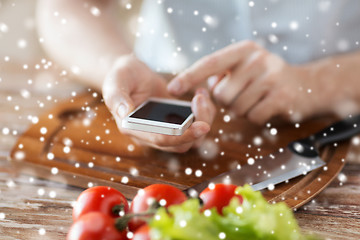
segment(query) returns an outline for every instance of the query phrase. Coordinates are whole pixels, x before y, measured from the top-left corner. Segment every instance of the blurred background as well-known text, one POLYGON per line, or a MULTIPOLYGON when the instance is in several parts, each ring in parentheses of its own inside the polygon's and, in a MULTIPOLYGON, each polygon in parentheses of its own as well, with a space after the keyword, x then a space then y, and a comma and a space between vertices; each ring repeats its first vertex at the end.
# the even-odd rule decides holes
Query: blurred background
POLYGON ((35 11, 36 7, 36 1, 34 0, 21 1, 7 0, 0 0, 0 51, 1 61, 4 61, 6 56, 11 57, 11 61, 18 63, 24 63, 34 62, 42 56, 44 55, 41 49, 36 31, 35 11))
MULTIPOLYGON (((20 134, 27 129, 29 125, 37 122, 38 116, 58 102, 65 98, 87 89, 87 87, 74 80, 75 76, 71 74, 71 71, 60 66, 46 55, 42 48, 43 39, 37 34, 36 23, 36 0, 0 0, 0 115, 1 119, 0 124, 0 156, 7 157, 11 148, 20 134)), ((128 31, 129 42, 133 42, 135 34, 137 22, 137 15, 142 1, 119 0, 118 3, 120 16, 125 20, 123 22, 125 31, 128 31)))
MULTIPOLYGON (((41 47, 41 36, 37 36, 36 25, 36 0, 0 0, 0 67, 2 66, 4 61, 11 61, 15 64, 28 64, 30 69, 31 63, 35 63, 40 59, 46 56, 41 47)), ((132 34, 127 34, 123 35, 128 37, 129 42, 133 42, 133 36, 135 36, 135 32, 138 12, 141 5, 141 0, 132 1, 126 0, 119 0, 118 2, 120 15, 124 19, 123 24, 125 25, 124 29, 132 34)))

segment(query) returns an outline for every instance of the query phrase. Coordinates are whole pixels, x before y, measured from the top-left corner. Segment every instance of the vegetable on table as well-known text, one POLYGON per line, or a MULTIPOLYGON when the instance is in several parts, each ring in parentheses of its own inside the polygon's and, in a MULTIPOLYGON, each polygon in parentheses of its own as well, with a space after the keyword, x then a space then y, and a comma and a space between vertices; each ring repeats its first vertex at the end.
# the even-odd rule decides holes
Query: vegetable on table
POLYGON ((95 187, 89 188, 82 192, 79 196, 77 200, 73 209, 73 221, 75 221, 80 217, 90 212, 101 212, 110 216, 114 218, 119 217, 119 214, 126 214, 129 210, 129 206, 127 200, 122 193, 115 189, 110 187, 104 186, 97 186, 95 187))
POLYGON ((255 191, 249 186, 239 187, 229 184, 210 184, 208 188, 201 192, 198 198, 187 198, 183 192, 173 186, 162 184, 153 184, 139 191, 133 200, 129 208, 128 203, 124 196, 118 191, 109 187, 95 187, 87 189, 79 196, 74 208, 73 215, 74 222, 67 236, 67 240, 126 240, 130 238, 134 240, 217 240, 221 239, 234 240, 302 240, 319 239, 315 236, 304 235, 299 227, 291 209, 284 203, 269 204, 260 193, 255 191))
POLYGON ((230 204, 222 209, 222 216, 217 212, 216 208, 209 209, 200 212, 201 206, 198 199, 190 199, 179 205, 170 206, 167 210, 164 208, 159 208, 157 212, 149 223, 151 239, 156 240, 196 240, 200 239, 215 240, 223 239, 234 240, 246 240, 250 239, 255 240, 302 240, 317 239, 313 236, 307 236, 302 234, 291 210, 287 207, 285 203, 269 204, 263 197, 260 192, 254 192, 250 186, 245 186, 236 188, 236 194, 241 195, 243 199, 242 205, 238 197, 231 198, 230 204))
POLYGON ((123 240, 127 240, 127 230, 120 231, 116 228, 115 223, 115 219, 108 215, 101 212, 91 212, 81 216, 75 221, 71 227, 67 235, 67 240, 123 240))
POLYGON ((210 209, 214 207, 216 208, 218 213, 222 215, 222 211, 223 207, 227 206, 232 198, 235 197, 240 201, 240 205, 242 203, 243 199, 241 195, 235 193, 237 186, 232 184, 210 184, 210 186, 205 189, 201 192, 199 196, 203 202, 202 206, 203 204, 202 210, 210 209))
MULTIPOLYGON (((155 209, 161 206, 166 207, 173 205, 179 204, 188 199, 185 194, 177 188, 170 185, 162 184, 153 184, 139 191, 133 200, 130 206, 130 214, 136 214, 149 212, 152 216, 155 209)), ((132 231, 137 231, 135 230, 146 223, 141 217, 135 217, 130 220, 129 225, 129 229, 132 231)))

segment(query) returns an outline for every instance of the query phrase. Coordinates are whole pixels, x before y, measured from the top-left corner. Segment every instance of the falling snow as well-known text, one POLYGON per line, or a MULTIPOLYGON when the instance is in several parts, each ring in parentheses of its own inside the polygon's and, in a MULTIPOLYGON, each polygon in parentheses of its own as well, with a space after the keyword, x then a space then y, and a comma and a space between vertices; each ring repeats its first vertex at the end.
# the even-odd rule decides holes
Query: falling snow
MULTIPOLYGON (((11 104, 11 109, 26 123, 36 125, 37 132, 41 134, 40 141, 45 142, 46 136, 51 134, 51 129, 39 125, 39 117, 17 102, 19 98, 29 102, 33 101, 36 108, 45 109, 58 101, 58 95, 50 93, 38 100, 37 91, 54 91, 57 87, 57 81, 50 81, 48 75, 41 76, 41 72, 56 69, 56 76, 63 78, 65 83, 71 74, 78 75, 82 73, 80 66, 74 65, 67 70, 59 69, 59 65, 41 56, 37 61, 20 61, 19 69, 26 74, 32 71, 39 72, 37 76, 23 78, 24 85, 15 92, 3 97, 7 104, 11 104)), ((203 161, 195 167, 186 166, 184 171, 180 158, 170 157, 167 162, 167 170, 172 173, 183 174, 192 177, 200 178, 205 175, 209 166, 213 167, 212 162, 219 158, 224 159, 231 155, 219 147, 231 141, 238 143, 245 141, 248 146, 246 156, 242 161, 253 166, 257 160, 262 158, 261 153, 264 144, 269 140, 269 136, 277 136, 279 131, 268 122, 263 132, 249 138, 243 133, 229 132, 227 127, 213 130, 216 136, 208 137, 195 152, 203 161), (256 156, 251 153, 255 151, 256 156)), ((296 16, 284 23, 275 18, 266 22, 266 30, 258 28, 249 29, 249 37, 257 40, 261 43, 278 47, 282 53, 287 54, 294 50, 294 45, 283 40, 282 34, 277 32, 284 29, 291 34, 301 34, 303 41, 314 41, 314 33, 305 28, 313 19, 313 15, 300 17, 296 16)), ((160 34, 165 40, 172 41, 173 48, 171 54, 176 60, 189 49, 194 55, 203 53, 209 49, 213 49, 219 43, 217 38, 211 43, 215 46, 208 46, 201 42, 190 40, 186 46, 178 42, 171 31, 160 32, 153 25, 147 32, 153 35, 160 34)), ((205 39, 215 29, 222 26, 221 19, 216 15, 202 11, 202 9, 193 9, 188 13, 201 24, 196 28, 205 39)), ((313 49, 326 54, 331 52, 330 45, 334 46, 335 51, 342 53, 352 50, 354 45, 359 45, 359 41, 343 36, 332 41, 325 37, 316 41, 320 49, 313 49)), ((14 48, 18 51, 23 52, 33 49, 32 39, 24 35, 16 35, 12 42, 14 48)), ((142 174, 141 168, 129 167, 121 177, 110 180, 126 184, 142 174)), ((111 129, 108 125, 92 136, 90 143, 95 140, 99 144, 108 144, 112 140, 104 140, 112 135, 111 129)), ((84 106, 87 115, 79 121, 85 127, 91 128, 96 115, 91 106, 84 106)), ((61 151, 69 156, 75 151, 74 143, 78 144, 76 139, 65 138, 60 140, 63 144, 61 151)), ((8 137, 22 134, 23 130, 15 129, 10 123, 1 126, 1 135, 8 137)), ((92 168, 99 168, 99 161, 94 158, 86 162, 71 161, 71 166, 77 168, 85 167, 92 168)), ((330 11, 334 6, 332 1, 322 0, 317 2, 315 6, 320 14, 324 14, 330 11)), ((6 36, 16 32, 10 23, 0 21, 0 40, 6 36)), ((56 198, 59 193, 47 188, 39 188, 34 192, 40 197, 56 198)), ((104 13, 98 7, 87 5, 86 10, 88 15, 100 19, 104 13)), ((65 18, 60 12, 56 11, 49 13, 63 25, 70 26, 72 18, 65 18)), ((5 64, 10 64, 18 61, 17 56, 8 53, 0 55, 0 60, 5 64)), ((26 158, 25 151, 28 146, 20 144, 14 155, 16 160, 21 161, 26 158)), ((233 115, 225 114, 226 109, 221 109, 222 124, 231 124, 237 120, 233 115)), ((166 7, 164 13, 169 17, 186 13, 182 10, 174 7, 166 7)), ((35 20, 31 18, 24 21, 23 25, 27 31, 34 30, 35 26, 35 20)), ((49 165, 57 161, 53 152, 49 152, 45 155, 49 165)), ((138 150, 136 145, 129 143, 126 147, 128 154, 134 154, 138 150)), ((310 96, 316 94, 316 90, 301 85, 302 91, 310 96)), ((128 1, 120 1, 123 8, 130 11, 136 8, 128 1)), ((254 10, 263 4, 253 1, 247 1, 249 10, 254 10)), ((333 28, 340 29, 345 25, 339 18, 331 23, 333 28)), ((135 17, 135 23, 146 25, 149 19, 142 16, 135 17)), ((47 171, 53 175, 61 175, 61 167, 52 167, 47 171)), ((341 184, 346 183, 349 177, 341 172, 337 177, 341 184)), ((8 188, 17 188, 17 181, 9 179, 5 183, 8 188)), ((127 159, 118 157, 111 159, 112 163, 120 165, 127 159)), ((46 228, 36 228, 35 232, 42 236, 47 234, 46 228)), ((360 146, 360 137, 354 137, 351 141, 353 146, 360 146)), ((42 44, 48 40, 42 36, 36 38, 36 44, 42 44)), ((76 97, 80 95, 81 91, 74 90, 66 96, 76 97)), ((232 35, 226 42, 236 42, 238 38, 232 35)), ((303 146, 299 144, 294 146, 299 152, 304 151, 303 146)), ((179 227, 187 227, 186 220, 180 220, 179 227)), ((8 81, 5 76, 0 76, 0 85, 8 81)), ((218 235, 219 239, 226 239, 226 234, 221 231, 218 235)), ((145 35, 141 32, 134 32, 135 37, 141 38, 145 35)), ((343 69, 344 65, 339 62, 334 65, 339 70, 343 69)), ((0 211, 0 221, 9 216, 0 211)), ((57 119, 56 115, 48 114, 48 120, 57 119)), ((267 188, 272 192, 275 188, 274 184, 269 184, 267 188)), ((237 207, 236 212, 240 215, 243 211, 243 207, 237 207)), ((302 127, 297 121, 292 127, 298 129, 302 127)), ((204 216, 210 216, 212 211, 204 210, 204 216)), ((241 169, 241 165, 235 161, 234 168, 241 169)), ((89 145, 88 139, 83 138, 81 143, 89 145)), ((98 183, 88 182, 88 187, 92 187, 98 183)), ((95 98, 101 97, 95 92, 91 94, 95 98)), ((36 180, 30 178, 28 183, 33 184, 36 180)), ((270 12, 270 4, 263 10, 270 12)), ((280 170, 286 170, 286 165, 281 165, 280 170)), ((328 171, 328 166, 324 166, 322 171, 328 171)), ((132 238, 133 234, 129 232, 127 237, 132 238)), ((165 205, 166 201, 161 200, 160 204, 165 205)), ((166 173, 160 175, 166 178, 166 173)), ((316 180, 322 182, 320 177, 316 180)), ((282 147, 278 152, 283 152, 282 147)), ((276 0, 270 2, 276 4, 276 0)), ((333 146, 338 147, 337 142, 333 146)), ((210 188, 215 187, 211 183, 210 188)), ((164 3, 159 0, 158 4, 164 3)))
POLYGON ((42 236, 46 234, 46 230, 44 228, 40 228, 38 231, 39 235, 43 235, 42 236))

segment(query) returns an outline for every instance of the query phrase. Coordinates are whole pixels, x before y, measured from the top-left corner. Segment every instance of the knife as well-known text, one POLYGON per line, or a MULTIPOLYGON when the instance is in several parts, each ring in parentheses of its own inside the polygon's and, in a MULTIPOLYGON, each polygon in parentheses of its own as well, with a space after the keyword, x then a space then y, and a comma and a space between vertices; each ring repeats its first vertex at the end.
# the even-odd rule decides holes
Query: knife
POLYGON ((327 164, 319 157, 319 150, 325 145, 346 140, 360 133, 360 115, 351 116, 330 126, 306 138, 300 139, 289 143, 286 148, 280 148, 278 152, 269 155, 255 161, 248 161, 248 163, 235 169, 230 170, 185 190, 188 195, 192 197, 196 197, 203 190, 211 184, 222 183, 234 184, 240 186, 247 184, 251 185, 255 191, 261 190, 267 188, 271 190, 275 185, 301 175, 305 175, 309 172, 327 164))

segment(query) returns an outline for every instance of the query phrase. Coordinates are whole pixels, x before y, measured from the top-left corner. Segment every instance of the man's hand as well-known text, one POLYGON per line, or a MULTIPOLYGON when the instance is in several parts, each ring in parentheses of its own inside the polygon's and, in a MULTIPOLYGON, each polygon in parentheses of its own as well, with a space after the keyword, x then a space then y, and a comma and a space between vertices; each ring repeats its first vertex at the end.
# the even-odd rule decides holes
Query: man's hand
POLYGON ((298 67, 289 65, 279 57, 269 52, 255 43, 248 41, 244 41, 226 47, 210 55, 204 57, 173 79, 168 86, 169 92, 177 96, 181 95, 200 83, 207 80, 211 91, 217 102, 226 106, 235 113, 240 116, 244 116, 256 123, 261 124, 273 117, 277 115, 282 115, 294 121, 298 121, 318 111, 326 109, 326 99, 323 97, 321 80, 315 80, 311 79, 312 75, 306 67, 298 67))
POLYGON ((184 152, 190 149, 194 145, 199 143, 209 131, 210 127, 215 115, 215 108, 210 99, 209 95, 205 89, 199 89, 192 100, 192 110, 195 116, 196 121, 180 136, 171 136, 125 129, 121 127, 121 122, 124 117, 139 105, 150 97, 159 97, 170 98, 166 88, 166 81, 160 76, 149 69, 145 64, 140 61, 133 55, 126 55, 117 59, 110 72, 107 76, 103 84, 103 95, 105 103, 113 115, 120 131, 125 134, 130 136, 138 143, 162 150, 172 152, 184 152))

